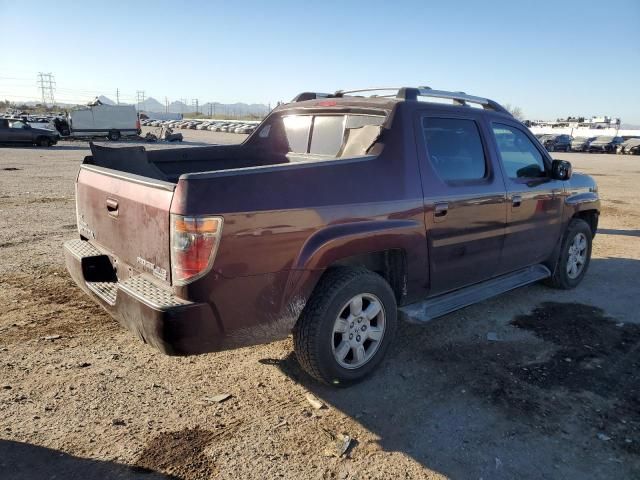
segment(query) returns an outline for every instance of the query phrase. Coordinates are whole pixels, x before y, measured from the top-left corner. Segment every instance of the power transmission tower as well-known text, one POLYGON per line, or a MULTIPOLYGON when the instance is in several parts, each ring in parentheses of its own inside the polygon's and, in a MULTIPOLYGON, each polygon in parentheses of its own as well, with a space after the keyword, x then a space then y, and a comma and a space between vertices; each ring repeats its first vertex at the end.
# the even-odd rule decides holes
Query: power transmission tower
POLYGON ((46 107, 48 102, 52 105, 55 105, 55 100, 54 95, 55 85, 54 76, 50 73, 46 73, 38 72, 38 84, 41 90, 42 98, 42 102, 46 107))
POLYGON ((184 114, 184 109, 187 105, 187 100, 186 98, 182 98, 180 99, 181 103, 181 113, 184 114))
POLYGON ((119 101, 119 89, 116 89, 116 102, 118 106, 120 102, 119 101))
POLYGON ((165 113, 168 113, 169 108, 169 104, 168 99, 165 95, 165 113))
POLYGON ((145 91, 136 91, 136 95, 138 107, 138 111, 142 110, 141 109, 141 104, 144 108, 145 98, 145 91))
POLYGON ((195 112, 197 116, 199 110, 198 99, 193 99, 192 102, 192 107, 195 107, 195 112))

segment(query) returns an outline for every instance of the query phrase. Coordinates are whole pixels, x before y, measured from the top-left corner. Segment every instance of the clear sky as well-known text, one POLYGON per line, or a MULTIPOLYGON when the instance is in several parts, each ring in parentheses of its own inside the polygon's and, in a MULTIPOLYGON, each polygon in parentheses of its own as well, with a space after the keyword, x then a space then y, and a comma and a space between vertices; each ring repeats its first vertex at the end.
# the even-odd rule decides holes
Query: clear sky
POLYGON ((386 0, 348 1, 233 0, 213 1, 130 1, 0 0, 0 22, 4 46, 0 48, 0 98, 38 99, 37 72, 53 72, 57 84, 56 97, 62 101, 83 101, 99 93, 115 99, 116 88, 120 89, 122 101, 134 102, 137 89, 161 101, 198 98, 201 105, 207 101, 261 103, 289 100, 302 90, 328 91, 365 86, 428 86, 480 95, 521 107, 528 119, 546 119, 569 115, 619 115, 625 123, 640 124, 640 0, 470 1, 386 0))

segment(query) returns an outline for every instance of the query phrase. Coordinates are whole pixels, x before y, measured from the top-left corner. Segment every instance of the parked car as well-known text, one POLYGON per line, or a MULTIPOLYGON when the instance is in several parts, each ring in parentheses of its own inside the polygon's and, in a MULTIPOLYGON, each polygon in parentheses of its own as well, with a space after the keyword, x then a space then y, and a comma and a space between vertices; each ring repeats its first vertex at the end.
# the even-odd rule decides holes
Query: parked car
POLYGON ((587 152, 606 153, 615 153, 618 145, 622 143, 623 141, 622 137, 616 136, 617 137, 609 136, 598 136, 590 143, 587 152))
POLYGON ((48 147, 57 143, 61 136, 55 130, 36 128, 21 120, 8 119, 4 118, 0 118, 0 144, 10 144, 37 145, 43 147, 48 147))
POLYGON ((572 140, 571 145, 571 151, 583 152, 588 150, 590 143, 597 137, 577 137, 572 140))
POLYGON ((423 323, 497 294, 544 279, 555 288, 576 288, 587 272, 600 209, 597 185, 588 175, 573 174, 570 162, 552 159, 527 128, 498 103, 484 98, 422 88, 403 88, 388 97, 356 97, 341 91, 329 96, 306 93, 272 111, 256 131, 243 144, 148 151, 140 147, 111 148, 92 144, 92 155, 83 160, 75 185, 79 237, 64 244, 66 265, 74 281, 125 326, 149 344, 171 355, 197 354, 283 339, 292 333, 297 360, 310 375, 329 385, 346 386, 363 378, 378 366, 394 338, 398 315, 423 323), (432 97, 451 99, 451 105, 425 101, 432 97), (467 103, 478 103, 482 109, 464 107, 467 103), (357 179, 365 179, 366 188, 360 188, 357 179))
POLYGON ((616 153, 637 155, 640 154, 640 138, 631 138, 624 141, 622 144, 618 145, 616 153))
POLYGON ((572 138, 570 135, 562 134, 557 135, 547 135, 541 138, 541 142, 544 146, 549 152, 560 151, 568 152, 571 148, 571 144, 572 138))

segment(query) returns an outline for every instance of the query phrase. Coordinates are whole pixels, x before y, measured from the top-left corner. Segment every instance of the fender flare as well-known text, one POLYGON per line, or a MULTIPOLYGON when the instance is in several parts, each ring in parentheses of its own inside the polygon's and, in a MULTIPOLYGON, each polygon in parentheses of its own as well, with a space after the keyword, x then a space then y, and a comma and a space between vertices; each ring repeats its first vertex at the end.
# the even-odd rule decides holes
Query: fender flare
POLYGON ((401 249, 411 253, 420 251, 420 245, 424 240, 424 225, 414 220, 396 219, 362 221, 331 225, 316 232, 304 243, 293 265, 293 269, 310 270, 324 270, 340 260, 354 255, 379 252, 394 249, 401 249))

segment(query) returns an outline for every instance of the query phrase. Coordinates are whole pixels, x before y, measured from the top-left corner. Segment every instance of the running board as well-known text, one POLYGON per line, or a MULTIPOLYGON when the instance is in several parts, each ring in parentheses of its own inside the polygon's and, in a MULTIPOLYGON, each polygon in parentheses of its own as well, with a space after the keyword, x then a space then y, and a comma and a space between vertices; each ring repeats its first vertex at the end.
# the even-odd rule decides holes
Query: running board
POLYGON ((421 301, 410 304, 399 308, 399 312, 409 321, 423 323, 465 307, 488 299, 511 290, 527 285, 551 276, 551 272, 546 266, 538 264, 477 284, 421 301))

